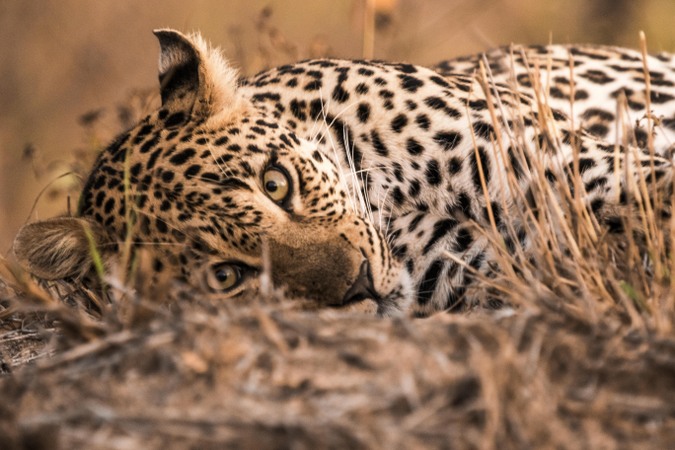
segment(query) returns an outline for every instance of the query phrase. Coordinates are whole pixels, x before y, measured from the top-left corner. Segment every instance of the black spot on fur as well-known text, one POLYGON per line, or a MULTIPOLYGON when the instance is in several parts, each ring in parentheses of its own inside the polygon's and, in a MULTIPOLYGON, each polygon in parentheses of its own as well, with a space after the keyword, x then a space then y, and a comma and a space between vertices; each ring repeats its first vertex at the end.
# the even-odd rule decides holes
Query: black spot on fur
POLYGON ((520 180, 524 174, 522 166, 520 162, 519 158, 513 148, 514 147, 509 147, 508 152, 509 161, 512 168, 515 176, 517 180, 520 180))
POLYGON ((590 158, 580 158, 579 161, 579 173, 582 174, 596 166, 596 161, 590 158))
POLYGON ((319 120, 323 118, 324 113, 323 102, 319 99, 315 99, 310 102, 309 109, 311 110, 309 111, 310 117, 314 120, 319 120))
MULTIPOLYGON (((493 201, 490 204, 490 208, 492 211, 492 215, 494 219, 496 227, 501 225, 501 206, 497 202, 493 201)), ((490 215, 487 207, 483 207, 483 217, 488 224, 490 220, 490 215)))
POLYGON ((182 165, 188 160, 196 155, 196 151, 192 148, 188 148, 172 156, 169 160, 170 163, 174 165, 182 165))
POLYGON ((437 221, 434 226, 434 230, 430 239, 425 246, 423 250, 423 255, 426 255, 435 245, 438 241, 449 233, 457 226, 459 222, 453 219, 446 219, 437 221))
POLYGON ((462 162, 461 158, 457 157, 452 157, 448 162, 448 168, 450 175, 454 175, 458 173, 462 170, 462 162))
POLYGON ((315 150, 312 154, 313 158, 318 162, 322 162, 323 160, 323 158, 321 154, 318 150, 315 150))
POLYGON ((647 146, 648 138, 648 133, 643 128, 636 126, 634 129, 635 136, 637 144, 639 147, 644 148, 647 146))
POLYGON ((608 217, 603 220, 608 229, 612 233, 624 233, 624 226, 621 217, 611 216, 613 217, 608 217))
POLYGON ((414 65, 410 64, 403 63, 401 64, 396 64, 395 66, 398 70, 407 74, 413 73, 417 73, 417 69, 414 65))
MULTIPOLYGON (((475 152, 472 152, 469 159, 471 163, 473 184, 478 192, 483 192, 482 187, 481 178, 478 165, 478 161, 476 158, 475 152)), ((490 163, 486 153, 483 147, 479 147, 478 150, 479 158, 485 183, 489 186, 490 178, 490 163)))
POLYGON ((652 90, 650 93, 650 98, 652 103, 659 104, 667 103, 675 98, 673 95, 667 94, 664 92, 660 92, 652 90))
POLYGON ((306 107, 308 106, 304 100, 300 101, 295 99, 290 102, 289 106, 291 113, 299 120, 303 121, 307 120, 306 107))
POLYGON ((407 125, 408 121, 407 116, 403 114, 399 114, 392 120, 391 125, 392 130, 397 133, 401 133, 402 129, 407 125))
POLYGON ((441 176, 439 164, 437 160, 432 159, 427 162, 427 166, 425 172, 425 176, 428 183, 433 186, 436 186, 440 184, 442 179, 441 176))
POLYGON ((432 82, 442 87, 446 88, 450 87, 449 83, 446 80, 439 76, 434 76, 429 79, 432 81, 432 82))
POLYGON ((337 85, 334 89, 332 94, 332 98, 336 101, 340 103, 344 103, 348 100, 350 96, 348 92, 341 86, 343 85, 337 85))
POLYGON ((456 132, 452 131, 444 131, 436 133, 433 139, 436 143, 441 146, 444 150, 449 151, 454 149, 461 143, 462 139, 462 135, 456 132))
POLYGON ((419 79, 409 75, 399 75, 401 82, 401 87, 407 91, 414 93, 421 87, 425 84, 419 79))
POLYGON ((427 97, 424 101, 426 105, 435 110, 438 110, 443 108, 447 106, 446 102, 442 99, 439 97, 433 96, 429 96, 431 97, 427 97))
POLYGON ((452 247, 453 252, 461 254, 465 252, 470 247, 473 242, 473 238, 470 231, 467 228, 463 227, 458 230, 455 240, 455 242, 452 247))
POLYGON ((186 179, 188 179, 192 178, 198 174, 201 170, 201 166, 197 164, 193 165, 192 164, 189 168, 184 171, 184 175, 186 179))
POLYGON ((316 98, 309 103, 309 113, 310 117, 314 120, 318 120, 322 119, 324 114, 323 103, 320 98, 316 98))
POLYGON ((368 120, 370 116, 370 108, 369 104, 365 103, 361 103, 358 105, 357 112, 357 116, 360 122, 365 124, 368 120))
POLYGON ((182 112, 178 112, 171 115, 164 121, 164 125, 166 128, 170 128, 181 124, 185 121, 185 114, 182 112))
POLYGON ((609 131, 609 128, 605 125, 597 123, 587 127, 587 131, 592 135, 596 137, 602 138, 606 136, 609 131))
POLYGON ((603 85, 614 81, 614 78, 608 76, 605 72, 598 70, 589 69, 584 73, 578 75, 578 76, 586 79, 593 83, 599 84, 603 85))
POLYGON ((447 103, 441 97, 431 96, 424 99, 426 105, 435 110, 441 110, 447 115, 453 118, 461 118, 462 116, 461 112, 447 105, 447 103))
POLYGON ((429 117, 425 114, 418 114, 415 120, 419 127, 424 130, 429 130, 430 126, 430 121, 429 117))
POLYGON ((370 134, 372 144, 374 148, 378 155, 385 157, 389 156, 389 151, 382 140, 379 134, 376 130, 372 130, 370 134))
POLYGON ((105 202, 104 209, 105 214, 110 214, 114 208, 115 204, 115 200, 112 198, 110 198, 105 202))
POLYGON ((405 200, 405 197, 403 193, 399 187, 397 185, 392 191, 392 197, 394 201, 395 205, 399 206, 402 205, 405 200))
POLYGON ((174 173, 171 171, 166 171, 166 170, 162 172, 161 177, 162 181, 167 184, 172 182, 174 178, 174 173))
POLYGON ((269 93, 270 92, 266 92, 264 93, 258 93, 254 95, 253 95, 252 99, 254 102, 270 100, 268 101, 279 101, 281 97, 280 96, 279 94, 269 93))
POLYGON ((440 259, 436 259, 429 267, 424 274, 422 279, 418 287, 417 296, 417 300, 420 305, 424 305, 429 302, 434 292, 444 265, 443 261, 440 259))
POLYGON ((569 51, 573 55, 578 55, 587 57, 591 59, 600 60, 608 60, 609 56, 603 54, 599 54, 586 51, 575 47, 571 47, 569 51))
POLYGON ((604 187, 607 183, 607 179, 604 177, 596 177, 586 183, 585 184, 585 190, 589 193, 596 189, 600 187, 604 187))
POLYGON ((142 163, 136 163, 130 170, 130 174, 132 177, 132 179, 138 176, 142 167, 142 163))
POLYGON ((486 122, 478 121, 473 124, 473 128, 476 135, 486 140, 489 140, 491 135, 494 134, 494 129, 492 125, 486 122))
POLYGON ((415 179, 410 184, 410 186, 408 190, 408 194, 411 198, 415 198, 419 195, 421 188, 420 182, 419 181, 415 179))
POLYGON ((412 155, 417 155, 421 154, 424 150, 424 148, 418 141, 413 138, 409 138, 406 143, 406 148, 408 152, 412 155))
POLYGON ((156 218, 155 223, 156 228, 158 232, 164 234, 168 232, 168 228, 166 223, 162 220, 160 218, 156 218))
POLYGON ((474 110, 479 111, 487 109, 488 107, 487 101, 483 99, 476 99, 478 100, 473 100, 468 103, 471 110, 474 110))
POLYGON ((356 86, 355 90, 358 94, 363 95, 367 94, 369 91, 369 90, 368 86, 364 83, 360 83, 356 86))
POLYGON ((153 130, 154 126, 152 125, 144 125, 137 133, 137 134, 134 139, 133 143, 135 144, 139 144, 144 138, 146 136, 153 130))
POLYGON ((322 81, 317 79, 310 82, 305 85, 304 88, 305 91, 314 91, 319 90, 322 86, 322 81))
POLYGON ((592 201, 590 205, 591 209, 592 212, 597 215, 597 213, 601 210, 604 205, 605 202, 603 198, 597 198, 592 201))
POLYGON ((160 135, 156 133, 156 135, 144 142, 140 149, 140 153, 146 153, 153 149, 158 143, 160 139, 160 135))
POLYGON ((615 117, 613 113, 597 108, 587 108, 581 116, 584 119, 588 120, 596 117, 604 121, 613 121, 615 117))

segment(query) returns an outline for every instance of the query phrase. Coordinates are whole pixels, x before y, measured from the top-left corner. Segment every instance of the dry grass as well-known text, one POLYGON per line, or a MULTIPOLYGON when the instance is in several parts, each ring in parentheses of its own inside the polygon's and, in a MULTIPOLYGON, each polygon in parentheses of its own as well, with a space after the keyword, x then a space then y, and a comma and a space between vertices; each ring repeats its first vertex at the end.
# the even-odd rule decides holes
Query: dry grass
MULTIPOLYGON (((517 307, 514 312, 472 312, 467 315, 439 315, 426 320, 384 319, 336 311, 302 312, 292 300, 250 298, 217 306, 195 298, 170 306, 161 305, 166 292, 143 292, 143 264, 132 286, 112 283, 107 300, 80 282, 39 285, 5 261, 0 260, 0 438, 3 448, 220 448, 224 446, 250 448, 587 448, 670 447, 675 440, 675 297, 673 269, 675 222, 658 220, 658 207, 673 202, 643 179, 633 182, 631 193, 638 207, 623 214, 627 230, 646 230, 635 238, 630 232, 617 239, 601 228, 584 203, 579 189, 570 190, 567 184, 550 187, 540 167, 534 167, 536 213, 530 206, 513 219, 526 224, 531 250, 508 252, 495 229, 483 230, 496 249, 503 272, 496 278, 482 280, 482 287, 517 307)), ((507 187, 526 204, 531 204, 518 189, 508 166, 507 187)), ((499 153, 509 144, 522 145, 516 130, 515 143, 495 142, 492 149, 499 153)), ((577 166, 570 175, 574 187, 582 186, 577 166)), ((490 92, 489 74, 483 74, 485 92, 490 92)), ((548 131, 552 124, 544 119, 539 125, 548 131)), ((501 127, 495 111, 494 127, 501 127)))

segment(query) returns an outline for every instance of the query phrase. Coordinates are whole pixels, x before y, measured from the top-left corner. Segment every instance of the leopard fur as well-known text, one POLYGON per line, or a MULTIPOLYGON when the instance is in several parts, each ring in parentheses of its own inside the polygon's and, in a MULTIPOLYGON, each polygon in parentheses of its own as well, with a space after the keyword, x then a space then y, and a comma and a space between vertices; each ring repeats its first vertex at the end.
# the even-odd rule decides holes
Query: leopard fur
POLYGON ((625 193, 628 177, 649 179, 666 188, 672 183, 671 144, 675 138, 675 67, 671 56, 651 57, 648 62, 652 84, 651 106, 657 126, 652 139, 646 136, 644 81, 637 52, 611 48, 550 46, 487 53, 491 76, 487 80, 475 75, 479 57, 443 62, 433 69, 402 63, 322 59, 281 66, 238 81, 235 72, 197 35, 185 35, 172 30, 159 30, 162 106, 116 140, 100 155, 83 189, 78 217, 54 219, 27 225, 16 239, 15 252, 25 268, 44 278, 73 277, 90 269, 81 230, 86 229, 111 261, 127 239, 152 254, 154 272, 167 274, 195 292, 221 300, 261 288, 262 274, 292 295, 314 299, 321 306, 344 306, 367 298, 376 302, 379 314, 390 315, 408 310, 421 317, 442 310, 460 310, 482 302, 499 304, 499 299, 473 298, 474 273, 495 274, 496 248, 482 230, 495 228, 509 248, 529 245, 517 218, 523 206, 506 177, 507 168, 515 174, 518 191, 529 192, 537 176, 530 163, 538 160, 552 185, 568 180, 576 153, 586 204, 601 226, 620 232, 620 212, 628 206, 625 193), (613 141, 611 130, 618 124, 616 98, 625 91, 631 121, 639 122, 636 132, 638 148, 631 151, 628 137, 613 141), (575 75, 575 102, 569 102, 570 57, 575 75), (545 77, 554 79, 545 102, 540 100, 545 77), (628 165, 615 180, 615 164, 628 165), (528 60, 540 62, 540 72, 534 72, 528 60), (545 59, 554 61, 550 71, 543 68, 545 59), (514 129, 520 129, 519 145, 513 140, 514 129), (283 199, 278 198, 280 186, 288 188, 283 199), (514 65, 516 85, 509 69, 514 65))

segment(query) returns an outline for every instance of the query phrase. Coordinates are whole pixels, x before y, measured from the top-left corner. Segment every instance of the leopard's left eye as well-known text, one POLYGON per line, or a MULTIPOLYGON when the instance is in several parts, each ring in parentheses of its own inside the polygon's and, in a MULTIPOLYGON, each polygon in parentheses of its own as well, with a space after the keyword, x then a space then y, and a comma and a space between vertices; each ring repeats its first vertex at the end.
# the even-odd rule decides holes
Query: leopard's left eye
POLYGON ((286 170, 274 166, 267 168, 263 175, 263 188, 268 197, 278 204, 282 204, 289 198, 291 191, 291 182, 286 170))
POLYGON ((244 269, 241 265, 232 263, 222 263, 211 267, 211 270, 207 274, 207 285, 212 291, 219 292, 227 292, 237 287, 243 279, 244 273, 244 269))

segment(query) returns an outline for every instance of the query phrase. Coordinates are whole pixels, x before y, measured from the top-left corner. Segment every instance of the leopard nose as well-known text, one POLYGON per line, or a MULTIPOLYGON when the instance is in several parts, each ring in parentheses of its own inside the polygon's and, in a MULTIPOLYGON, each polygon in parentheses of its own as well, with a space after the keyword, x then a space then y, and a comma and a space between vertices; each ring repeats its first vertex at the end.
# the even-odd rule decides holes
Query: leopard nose
POLYGON ((348 304, 357 302, 366 299, 371 299, 378 301, 380 298, 375 289, 373 283, 373 279, 369 264, 367 260, 364 260, 360 267, 359 273, 355 281, 347 291, 342 301, 343 306, 348 304))

